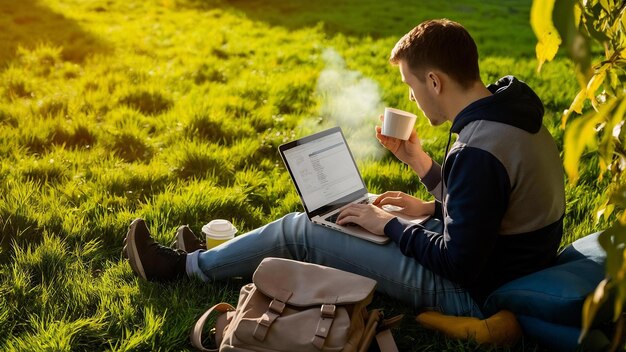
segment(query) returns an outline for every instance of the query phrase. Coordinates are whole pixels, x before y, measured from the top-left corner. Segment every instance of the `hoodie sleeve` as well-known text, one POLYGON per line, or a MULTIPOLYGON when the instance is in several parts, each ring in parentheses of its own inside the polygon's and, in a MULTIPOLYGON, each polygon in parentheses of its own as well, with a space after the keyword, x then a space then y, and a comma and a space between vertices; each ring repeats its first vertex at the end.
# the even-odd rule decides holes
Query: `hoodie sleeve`
POLYGON ((440 202, 442 188, 441 167, 438 163, 433 160, 430 168, 426 174, 420 180, 426 188, 430 194, 434 196, 436 200, 440 202))
POLYGON ((420 180, 429 192, 429 193, 435 197, 435 210, 433 216, 438 219, 443 220, 441 201, 442 189, 441 166, 433 160, 431 167, 427 173, 420 180))
POLYGON ((447 189, 446 200, 443 211, 444 219, 444 231, 440 234, 429 231, 418 225, 409 225, 397 219, 390 221, 385 228, 385 232, 400 248, 403 254, 413 257, 430 270, 451 280, 467 286, 471 284, 478 277, 495 245, 499 228, 507 206, 510 189, 510 182, 504 166, 492 154, 480 149, 465 147, 457 150, 450 154, 446 161, 444 173, 447 189))

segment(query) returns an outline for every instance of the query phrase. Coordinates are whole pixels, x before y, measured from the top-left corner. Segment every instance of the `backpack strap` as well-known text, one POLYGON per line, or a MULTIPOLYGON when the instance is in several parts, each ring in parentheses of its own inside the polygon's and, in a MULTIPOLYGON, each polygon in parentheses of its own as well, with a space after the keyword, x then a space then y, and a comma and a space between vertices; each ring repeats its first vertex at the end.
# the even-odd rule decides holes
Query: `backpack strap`
MULTIPOLYGON (((378 324, 377 331, 375 338, 381 352, 398 352, 398 349, 391 331, 392 328, 397 327, 400 323, 404 316, 405 315, 396 315, 396 316, 386 319, 381 319, 378 324)), ((382 318, 382 312, 380 317, 382 318)))
POLYGON ((404 316, 405 315, 401 314, 390 318, 384 319, 381 322, 378 327, 378 331, 381 331, 385 329, 390 329, 399 326, 404 316))
MULTIPOLYGON (((192 345, 199 350, 205 352, 218 352, 219 346, 218 344, 218 349, 208 349, 203 346, 202 341, 202 332, 207 319, 214 312, 222 314, 236 310, 233 306, 227 303, 219 303, 210 308, 199 318, 194 327, 191 333, 190 338, 192 345)), ((220 334, 223 332, 216 332, 220 334)))
POLYGON ((320 350, 322 350, 326 339, 330 331, 331 326, 335 318, 336 306, 331 304, 322 304, 320 311, 320 316, 314 337, 312 342, 314 346, 320 350))
POLYGON ((378 332, 375 337, 378 344, 381 352, 398 352, 398 349, 391 331, 391 329, 397 327, 405 315, 401 314, 390 318, 381 320, 378 326, 377 330, 378 332))
POLYGON ((364 317, 366 317, 366 321, 364 335, 362 343, 359 347, 358 352, 365 352, 370 350, 370 345, 373 341, 375 339, 380 351, 381 352, 398 352, 398 349, 390 329, 399 325, 404 316, 405 315, 399 315, 386 319, 382 319, 385 317, 381 309, 374 309, 367 311, 364 307, 364 317))
POLYGON ((255 329, 253 333, 254 338, 259 341, 264 341, 270 327, 278 317, 280 317, 284 310, 289 299, 293 294, 292 292, 278 288, 276 291, 276 294, 274 298, 270 303, 267 310, 258 322, 255 329))
POLYGON ((376 334, 375 338, 381 352, 397 352, 399 351, 396 344, 390 329, 385 329, 376 334))

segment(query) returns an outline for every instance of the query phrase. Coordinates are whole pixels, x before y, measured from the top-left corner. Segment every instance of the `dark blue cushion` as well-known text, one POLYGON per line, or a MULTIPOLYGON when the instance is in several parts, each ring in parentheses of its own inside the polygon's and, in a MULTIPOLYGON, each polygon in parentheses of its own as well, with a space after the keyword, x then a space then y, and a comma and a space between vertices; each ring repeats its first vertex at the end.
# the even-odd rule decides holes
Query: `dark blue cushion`
MULTIPOLYGON (((598 233, 594 233, 578 240, 567 247, 560 253, 554 266, 518 279, 501 286, 488 297, 483 308, 484 315, 489 316, 500 310, 505 309, 512 311, 516 316, 521 317, 520 324, 526 335, 542 341, 560 336, 578 337, 574 331, 580 332, 582 307, 585 299, 595 288, 604 277, 604 267, 605 253, 597 241, 598 233)), ((575 339, 561 342, 566 343, 575 343, 575 339)))
POLYGON ((577 340, 580 335, 581 331, 580 327, 576 327, 565 325, 549 323, 544 320, 526 316, 520 315, 517 318, 520 325, 524 327, 525 335, 531 337, 544 348, 547 348, 551 351, 575 351, 578 346, 577 340))

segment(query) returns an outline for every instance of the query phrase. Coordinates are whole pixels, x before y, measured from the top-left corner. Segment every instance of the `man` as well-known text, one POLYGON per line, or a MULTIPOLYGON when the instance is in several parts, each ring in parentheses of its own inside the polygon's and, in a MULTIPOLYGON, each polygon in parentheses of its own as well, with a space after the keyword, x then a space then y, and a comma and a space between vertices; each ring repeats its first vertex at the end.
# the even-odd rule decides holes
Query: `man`
POLYGON ((506 282, 550 265, 554 259, 560 242, 565 204, 562 166, 554 141, 542 123, 543 104, 527 85, 510 75, 485 88, 480 79, 476 46, 470 35, 460 24, 447 20, 424 21, 398 41, 391 53, 390 62, 398 66, 403 80, 409 87, 409 99, 415 102, 434 126, 451 120, 450 138, 453 132, 459 136, 448 152, 449 140, 443 167, 436 163, 423 151, 417 133, 413 131, 408 141, 382 136, 380 127, 376 127, 376 138, 397 157, 412 168, 436 200, 426 202, 400 192, 385 192, 371 205, 352 205, 339 215, 338 224, 354 223, 378 235, 390 237, 393 241, 386 245, 377 245, 312 224, 304 214, 292 214, 208 251, 202 250, 200 242, 187 227, 179 227, 177 242, 188 254, 160 246, 153 241, 144 222, 138 219, 131 224, 126 240, 125 250, 135 273, 148 280, 172 280, 188 275, 212 282, 235 276, 250 276, 261 260, 268 256, 285 257, 329 266, 377 279, 379 290, 418 309, 434 309, 449 315, 483 318, 480 306, 490 292, 506 282), (432 215, 434 219, 422 226, 406 223, 380 208, 386 204, 401 206, 410 216, 432 215))

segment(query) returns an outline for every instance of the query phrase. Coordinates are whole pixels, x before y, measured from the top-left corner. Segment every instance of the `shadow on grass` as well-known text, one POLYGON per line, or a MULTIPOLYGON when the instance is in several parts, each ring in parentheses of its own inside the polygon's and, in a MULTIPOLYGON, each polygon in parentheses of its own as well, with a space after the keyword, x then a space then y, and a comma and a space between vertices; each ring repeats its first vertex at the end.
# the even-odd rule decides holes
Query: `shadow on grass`
POLYGON ((280 26, 292 30, 314 26, 321 22, 326 33, 333 35, 340 33, 351 36, 364 36, 381 37, 402 35, 415 24, 415 21, 420 19, 412 16, 403 16, 401 11, 396 11, 393 3, 398 1, 372 2, 356 0, 336 1, 324 0, 314 1, 298 0, 288 1, 266 0, 225 0, 226 3, 242 11, 251 19, 262 21, 274 26, 280 26))
POLYGON ((346 0, 342 1, 324 0, 311 1, 307 0, 282 1, 278 0, 223 0, 223 3, 243 12, 251 19, 293 30, 314 26, 322 22, 324 32, 330 35, 342 34, 348 36, 382 38, 392 37, 397 40, 419 23, 427 19, 446 18, 462 23, 470 32, 476 41, 481 54, 503 56, 519 56, 534 57, 535 38, 529 23, 530 4, 526 1, 511 1, 504 3, 497 1, 468 0, 451 2, 443 2, 436 0, 423 0, 417 1, 395 0, 380 1, 376 0, 346 0))
POLYGON ((0 68, 6 66, 16 55, 19 46, 31 49, 40 44, 44 43, 62 48, 61 57, 65 60, 75 62, 81 62, 90 54, 100 52, 108 52, 109 48, 103 41, 92 34, 85 31, 73 20, 53 11, 36 0, 18 0, 14 1, 0 1, 0 68))

